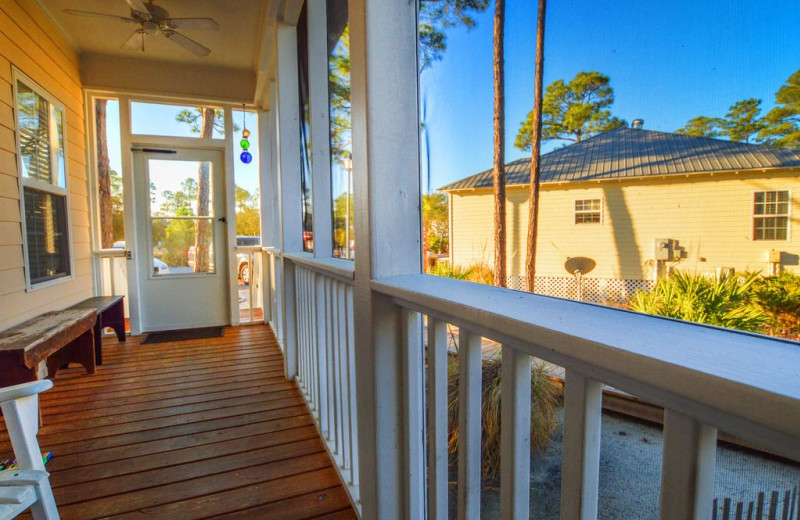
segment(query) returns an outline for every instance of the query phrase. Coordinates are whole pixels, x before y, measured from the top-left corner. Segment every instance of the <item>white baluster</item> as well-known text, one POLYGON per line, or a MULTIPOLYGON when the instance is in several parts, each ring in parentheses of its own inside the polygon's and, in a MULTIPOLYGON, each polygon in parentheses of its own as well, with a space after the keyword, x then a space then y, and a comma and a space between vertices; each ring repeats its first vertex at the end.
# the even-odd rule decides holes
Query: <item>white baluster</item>
POLYGON ((428 520, 448 520, 448 404, 447 400, 448 382, 447 367, 448 343, 447 324, 428 317, 427 379, 428 397, 427 405, 428 419, 428 491, 428 520))
POLYGON ((423 416, 424 412, 424 372, 421 342, 421 321, 419 312, 403 309, 401 322, 402 334, 401 343, 404 374, 403 395, 404 415, 405 471, 407 498, 406 518, 425 518, 425 502, 424 493, 425 489, 424 430, 423 416))
POLYGON ((716 450, 717 432, 716 428, 705 425, 689 417, 666 408, 664 414, 664 425, 660 519, 665 520, 706 520, 711 514, 714 491, 714 478, 716 462, 716 450))
POLYGON ((529 519, 530 469, 531 414, 531 357, 508 346, 502 346, 501 419, 501 517, 508 519, 529 519))
POLYGON ((565 377, 564 431, 563 438, 561 509, 561 518, 565 520, 596 520, 598 509, 599 465, 601 441, 602 403, 602 384, 574 372, 567 370, 565 377))
POLYGON ((458 457, 458 519, 463 520, 476 520, 480 518, 481 468, 481 413, 482 365, 481 350, 482 338, 463 329, 459 329, 459 405, 458 432, 459 436, 458 457))

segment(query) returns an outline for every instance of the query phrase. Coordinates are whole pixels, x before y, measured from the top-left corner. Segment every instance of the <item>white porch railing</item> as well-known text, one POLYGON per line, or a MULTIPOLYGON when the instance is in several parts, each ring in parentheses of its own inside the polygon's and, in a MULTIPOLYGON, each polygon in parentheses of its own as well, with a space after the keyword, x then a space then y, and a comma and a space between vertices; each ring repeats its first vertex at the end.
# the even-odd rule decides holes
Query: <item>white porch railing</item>
POLYGON ((502 343, 503 396, 501 454, 501 518, 528 518, 530 483, 530 369, 532 356, 563 366, 566 370, 561 506, 561 519, 593 519, 597 517, 603 383, 619 388, 664 407, 665 415, 660 516, 669 520, 710 518, 714 488, 717 428, 740 437, 763 448, 797 461, 800 455, 800 345, 756 335, 691 324, 609 308, 424 275, 406 275, 371 281, 372 290, 390 298, 399 314, 401 400, 404 442, 400 451, 406 478, 403 494, 407 516, 434 519, 447 519, 447 323, 459 326, 459 391, 458 518, 480 518, 481 468, 481 336, 502 343), (428 346, 426 355, 419 338, 421 314, 428 318, 428 346))
MULTIPOLYGON (((333 258, 318 259, 302 254, 283 254, 283 261, 291 263, 294 275, 297 372, 294 376, 318 429, 355 506, 359 507, 358 432, 356 409, 356 379, 355 375, 353 294, 354 274, 352 262, 333 258)), ((274 331, 280 330, 283 308, 280 289, 281 277, 275 274, 281 269, 280 254, 270 249, 264 249, 267 257, 265 263, 270 304, 270 324, 274 331)))
POLYGON ((115 248, 113 249, 107 249, 97 250, 93 252, 96 267, 94 271, 95 276, 96 295, 103 296, 121 295, 125 297, 124 313, 126 318, 130 318, 130 301, 128 293, 127 265, 126 250, 115 248))
POLYGON ((270 247, 264 247, 262 250, 262 260, 264 283, 263 289, 265 293, 263 297, 265 304, 265 321, 272 329, 281 350, 285 349, 284 348, 282 314, 283 308, 280 296, 282 292, 281 282, 282 278, 280 270, 281 266, 279 260, 281 255, 278 251, 270 247))

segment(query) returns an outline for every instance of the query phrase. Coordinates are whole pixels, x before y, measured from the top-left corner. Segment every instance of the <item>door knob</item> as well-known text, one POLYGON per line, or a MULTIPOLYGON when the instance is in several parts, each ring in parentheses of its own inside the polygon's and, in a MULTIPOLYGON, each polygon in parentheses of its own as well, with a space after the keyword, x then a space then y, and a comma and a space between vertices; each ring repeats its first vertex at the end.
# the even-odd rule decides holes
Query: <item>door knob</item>
POLYGON ((221 217, 217 219, 219 222, 226 223, 226 217, 222 216, 224 217, 221 217))

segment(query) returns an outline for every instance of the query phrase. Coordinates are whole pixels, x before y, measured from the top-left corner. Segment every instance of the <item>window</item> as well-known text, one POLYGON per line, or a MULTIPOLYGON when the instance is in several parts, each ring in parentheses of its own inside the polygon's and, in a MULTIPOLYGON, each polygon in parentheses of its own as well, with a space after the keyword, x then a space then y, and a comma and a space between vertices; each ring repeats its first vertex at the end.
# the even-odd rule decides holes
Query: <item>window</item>
POLYGON ((596 223, 601 223, 602 219, 602 199, 584 199, 575 201, 575 224, 596 223))
POLYGON ((21 73, 15 71, 14 78, 19 154, 18 160, 21 182, 21 198, 27 283, 29 289, 38 284, 71 276, 72 271, 69 241, 69 213, 64 128, 64 108, 53 98, 21 73))
POLYGON ((130 103, 131 125, 131 133, 138 135, 150 135, 176 137, 189 137, 205 139, 225 139, 224 116, 223 110, 218 108, 202 106, 174 105, 135 101, 130 103))
POLYGON ((781 191, 767 191, 755 192, 754 197, 754 205, 753 240, 787 240, 788 234, 789 190, 781 191))

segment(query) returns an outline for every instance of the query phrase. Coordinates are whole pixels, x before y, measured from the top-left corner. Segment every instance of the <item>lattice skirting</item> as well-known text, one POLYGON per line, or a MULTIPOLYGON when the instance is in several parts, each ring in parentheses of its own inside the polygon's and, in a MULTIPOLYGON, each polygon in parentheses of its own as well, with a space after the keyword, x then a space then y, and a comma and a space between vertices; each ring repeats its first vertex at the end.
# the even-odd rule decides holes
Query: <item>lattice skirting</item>
MULTIPOLYGON (((597 303, 608 303, 621 304, 626 303, 637 290, 651 290, 654 284, 651 280, 628 279, 599 279, 586 277, 582 279, 583 291, 582 301, 597 303)), ((536 293, 569 299, 578 299, 578 283, 576 277, 536 277, 536 293)), ((519 290, 525 290, 525 281, 523 276, 508 276, 507 287, 519 290)))

